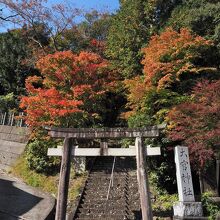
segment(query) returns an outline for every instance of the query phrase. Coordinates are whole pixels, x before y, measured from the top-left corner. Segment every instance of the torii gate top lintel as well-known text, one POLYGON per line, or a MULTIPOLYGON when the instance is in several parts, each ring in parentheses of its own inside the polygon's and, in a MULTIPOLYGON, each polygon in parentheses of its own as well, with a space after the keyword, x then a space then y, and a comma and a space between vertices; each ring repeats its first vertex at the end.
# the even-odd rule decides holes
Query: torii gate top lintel
POLYGON ((159 131, 164 128, 164 125, 160 125, 158 126, 150 126, 142 128, 62 128, 50 127, 46 127, 50 136, 56 138, 77 138, 81 139, 81 138, 86 139, 101 138, 99 139, 111 138, 115 139, 116 138, 126 138, 145 137, 149 138, 158 137, 159 135, 159 131))

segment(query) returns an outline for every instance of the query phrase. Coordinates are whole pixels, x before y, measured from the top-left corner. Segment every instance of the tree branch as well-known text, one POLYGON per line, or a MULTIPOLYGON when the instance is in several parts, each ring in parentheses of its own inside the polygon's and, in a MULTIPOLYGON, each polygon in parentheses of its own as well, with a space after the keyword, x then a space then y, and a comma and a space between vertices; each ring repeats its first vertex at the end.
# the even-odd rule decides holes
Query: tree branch
POLYGON ((12 15, 5 17, 0 16, 0 20, 7 21, 12 21, 9 19, 17 16, 19 15, 17 14, 13 15, 12 15))

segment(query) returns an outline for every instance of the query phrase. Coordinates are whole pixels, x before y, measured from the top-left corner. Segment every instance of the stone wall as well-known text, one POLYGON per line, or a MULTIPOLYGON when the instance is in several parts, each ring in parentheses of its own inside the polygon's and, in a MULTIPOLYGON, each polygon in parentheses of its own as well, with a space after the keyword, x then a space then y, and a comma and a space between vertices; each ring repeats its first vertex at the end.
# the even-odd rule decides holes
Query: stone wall
POLYGON ((28 141, 28 140, 30 133, 29 129, 26 127, 22 127, 10 126, 0 125, 0 169, 8 170, 14 164, 17 159, 22 153, 23 152, 28 141))

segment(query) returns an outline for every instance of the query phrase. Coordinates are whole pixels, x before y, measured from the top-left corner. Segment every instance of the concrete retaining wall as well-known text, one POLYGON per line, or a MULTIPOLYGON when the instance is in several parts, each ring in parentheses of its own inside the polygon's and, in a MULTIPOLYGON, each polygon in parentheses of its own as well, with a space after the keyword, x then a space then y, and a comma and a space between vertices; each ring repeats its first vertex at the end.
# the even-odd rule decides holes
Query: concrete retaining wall
POLYGON ((30 134, 30 130, 26 127, 20 127, 10 126, 0 125, 0 169, 7 170, 14 164, 17 159, 22 153, 23 152, 28 141, 29 136, 30 134))
POLYGON ((22 127, 10 126, 0 125, 0 140, 5 140, 15 142, 23 143, 27 143, 30 134, 30 130, 26 127, 22 127))
POLYGON ((0 220, 4 219, 11 220, 23 219, 28 220, 54 220, 55 199, 49 194, 41 191, 32 187, 28 186, 21 181, 16 178, 11 177, 2 170, 8 170, 15 163, 18 158, 23 152, 28 141, 30 135, 30 131, 27 127, 22 127, 8 126, 0 125, 0 196, 0 220))

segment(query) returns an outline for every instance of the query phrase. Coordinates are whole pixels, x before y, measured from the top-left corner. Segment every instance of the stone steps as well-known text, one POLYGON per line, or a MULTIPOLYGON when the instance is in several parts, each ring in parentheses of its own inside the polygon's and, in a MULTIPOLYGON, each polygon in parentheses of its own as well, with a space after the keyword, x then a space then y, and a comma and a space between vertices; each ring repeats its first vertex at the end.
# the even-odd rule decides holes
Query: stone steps
POLYGON ((112 203, 109 203, 105 202, 107 203, 97 204, 83 204, 80 206, 86 209, 90 209, 88 208, 93 209, 113 209, 115 206, 115 208, 124 209, 126 205, 127 204, 117 204, 114 206, 112 206, 116 203, 110 204, 112 203))
POLYGON ((105 215, 105 213, 109 215, 109 214, 112 215, 126 215, 126 212, 124 210, 117 207, 114 208, 116 209, 112 209, 98 208, 86 208, 82 207, 84 208, 79 208, 80 213, 87 214, 87 215, 91 213, 93 213, 93 215, 96 214, 100 214, 98 215, 102 214, 105 215))
POLYGON ((87 181, 84 192, 82 196, 81 202, 78 208, 74 219, 79 220, 93 220, 98 219, 113 220, 121 220, 125 219, 130 220, 136 220, 140 219, 140 206, 138 188, 136 175, 135 171, 136 169, 135 164, 131 158, 121 158, 117 157, 114 170, 113 177, 113 186, 110 190, 108 200, 106 200, 108 192, 111 174, 113 159, 113 157, 99 157, 95 162, 87 181))
POLYGON ((127 210, 129 209, 125 206, 115 206, 115 208, 111 207, 110 208, 108 207, 103 206, 103 207, 94 208, 88 207, 90 208, 84 208, 86 207, 79 208, 79 212, 82 214, 90 215, 88 214, 92 213, 94 216, 94 214, 103 215, 111 215, 109 216, 118 215, 129 216, 133 215, 133 214, 132 210, 127 210))
POLYGON ((104 219, 109 218, 113 218, 114 216, 114 219, 123 219, 124 217, 124 215, 120 215, 114 214, 109 215, 100 213, 90 213, 88 214, 80 213, 80 218, 86 218, 88 217, 92 219, 96 219, 100 218, 104 219))
MULTIPOLYGON (((81 218, 83 217, 77 218, 77 220, 103 220, 103 217, 97 217, 93 218, 92 216, 87 216, 89 217, 85 217, 81 218)), ((112 219, 111 217, 109 218, 110 217, 104 219, 107 220, 119 220, 128 219, 120 216, 119 218, 113 217, 112 219)))

